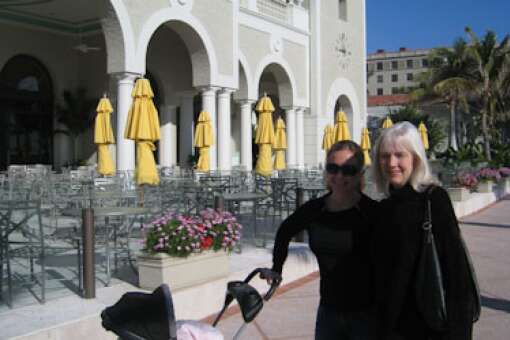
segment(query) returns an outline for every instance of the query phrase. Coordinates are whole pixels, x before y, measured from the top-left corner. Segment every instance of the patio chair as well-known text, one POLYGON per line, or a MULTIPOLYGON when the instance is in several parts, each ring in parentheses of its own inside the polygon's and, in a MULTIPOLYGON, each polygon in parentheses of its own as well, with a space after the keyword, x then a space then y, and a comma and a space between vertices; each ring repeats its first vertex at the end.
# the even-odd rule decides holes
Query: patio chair
POLYGON ((14 201, 0 201, 0 296, 4 299, 3 281, 7 281, 7 297, 5 301, 9 307, 12 307, 13 301, 13 285, 18 282, 20 286, 29 287, 31 291, 39 302, 45 303, 45 287, 46 281, 44 236, 42 226, 41 217, 40 200, 14 201), (38 295, 31 288, 35 285, 40 285, 40 294, 38 295))

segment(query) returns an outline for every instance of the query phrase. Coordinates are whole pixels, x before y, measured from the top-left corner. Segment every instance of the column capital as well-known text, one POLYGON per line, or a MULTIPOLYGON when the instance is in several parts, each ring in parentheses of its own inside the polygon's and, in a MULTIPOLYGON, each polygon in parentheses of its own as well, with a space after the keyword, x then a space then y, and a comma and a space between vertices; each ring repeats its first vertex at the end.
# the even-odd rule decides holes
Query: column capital
POLYGON ((221 87, 213 86, 203 86, 201 87, 197 87, 197 89, 200 93, 205 94, 213 94, 217 92, 217 91, 221 89, 221 87))
POLYGON ((227 94, 229 95, 237 90, 233 88, 221 88, 219 91, 220 96, 222 94, 227 95, 227 94))
POLYGON ((251 99, 238 99, 234 101, 240 105, 250 105, 258 101, 251 99))
POLYGON ((294 111, 294 113, 297 109, 297 107, 289 106, 284 106, 280 108, 284 109, 286 112, 290 111, 294 111))
POLYGON ((141 74, 132 72, 118 72, 114 73, 111 73, 112 76, 116 78, 119 82, 125 83, 128 82, 132 83, 138 78, 142 76, 141 74))
POLYGON ((297 114, 304 114, 305 112, 308 108, 306 107, 296 107, 295 110, 297 114))

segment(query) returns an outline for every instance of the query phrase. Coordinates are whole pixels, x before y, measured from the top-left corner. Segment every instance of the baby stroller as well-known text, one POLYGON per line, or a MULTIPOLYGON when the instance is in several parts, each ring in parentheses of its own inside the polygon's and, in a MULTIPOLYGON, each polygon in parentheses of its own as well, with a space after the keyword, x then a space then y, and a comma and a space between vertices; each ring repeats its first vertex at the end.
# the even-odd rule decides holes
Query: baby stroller
POLYGON ((114 332, 123 340, 170 340, 193 339, 223 339, 222 334, 215 327, 226 310, 235 298, 238 302, 244 322, 232 339, 239 339, 247 324, 253 320, 263 307, 263 300, 268 301, 271 297, 281 282, 281 276, 277 273, 265 268, 258 268, 253 271, 242 281, 234 281, 228 282, 224 305, 211 326, 197 321, 176 321, 171 293, 168 285, 164 284, 155 289, 153 293, 129 292, 124 294, 118 302, 102 311, 101 315, 102 325, 106 330, 114 332), (272 279, 272 284, 263 298, 254 287, 249 285, 249 281, 259 273, 261 278, 272 279))

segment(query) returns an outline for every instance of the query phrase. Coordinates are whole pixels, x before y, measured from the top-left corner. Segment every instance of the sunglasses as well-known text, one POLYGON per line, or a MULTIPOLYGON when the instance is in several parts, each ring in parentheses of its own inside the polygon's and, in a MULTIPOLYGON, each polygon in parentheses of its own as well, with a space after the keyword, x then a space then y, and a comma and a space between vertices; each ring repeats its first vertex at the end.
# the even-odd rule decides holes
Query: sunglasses
POLYGON ((327 163, 325 169, 328 174, 337 174, 340 172, 345 176, 352 176, 356 175, 359 171, 358 167, 355 166, 350 164, 338 165, 334 163, 327 163))

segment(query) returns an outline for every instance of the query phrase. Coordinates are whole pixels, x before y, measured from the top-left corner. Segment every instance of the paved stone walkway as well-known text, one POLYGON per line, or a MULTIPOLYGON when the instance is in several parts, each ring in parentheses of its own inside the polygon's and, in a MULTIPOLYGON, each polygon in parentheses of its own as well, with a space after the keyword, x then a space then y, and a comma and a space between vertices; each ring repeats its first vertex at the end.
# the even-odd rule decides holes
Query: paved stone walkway
MULTIPOLYGON (((475 325, 473 340, 510 340, 510 197, 507 198, 477 213, 462 219, 461 228, 471 253, 477 273, 481 289, 483 308, 481 318, 475 325)), ((303 339, 313 339, 315 316, 319 298, 319 280, 317 274, 313 274, 288 286, 282 287, 274 298, 266 304, 258 317, 245 330, 242 338, 252 340, 303 339)), ((243 323, 241 315, 234 311, 219 323, 219 327, 224 334, 226 339, 231 339, 236 330, 243 323)))

